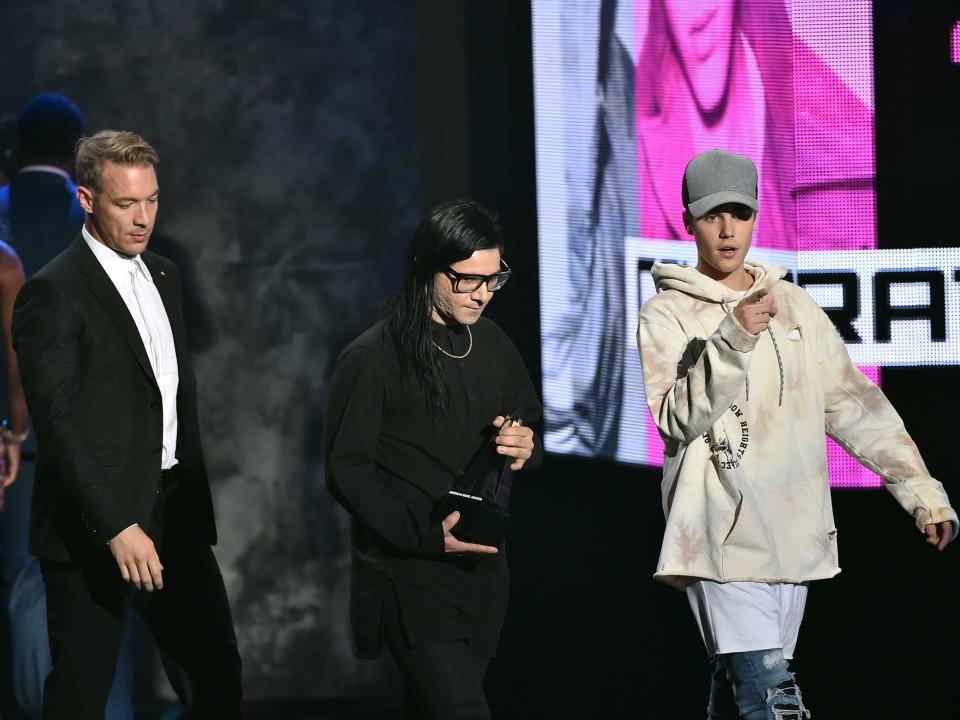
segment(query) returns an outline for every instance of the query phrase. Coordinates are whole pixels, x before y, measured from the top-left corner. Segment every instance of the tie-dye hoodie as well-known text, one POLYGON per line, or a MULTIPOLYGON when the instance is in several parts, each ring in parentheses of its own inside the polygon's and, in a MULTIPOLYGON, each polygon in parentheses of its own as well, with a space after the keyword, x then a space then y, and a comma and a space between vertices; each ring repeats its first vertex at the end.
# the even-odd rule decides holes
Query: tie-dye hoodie
POLYGON ((885 485, 922 531, 927 523, 958 520, 941 483, 931 477, 896 411, 877 386, 856 369, 830 319, 805 291, 783 279, 785 268, 748 261, 745 267, 755 280, 750 290, 740 294, 689 267, 658 263, 652 269, 658 292, 640 310, 638 339, 647 403, 665 443, 662 496, 667 525, 655 577, 681 588, 698 577, 718 581, 798 582, 831 577, 838 573, 837 540, 828 481, 825 433, 883 479, 885 485), (740 299, 762 287, 769 289, 778 310, 767 331, 755 336, 747 332, 732 314, 740 299))

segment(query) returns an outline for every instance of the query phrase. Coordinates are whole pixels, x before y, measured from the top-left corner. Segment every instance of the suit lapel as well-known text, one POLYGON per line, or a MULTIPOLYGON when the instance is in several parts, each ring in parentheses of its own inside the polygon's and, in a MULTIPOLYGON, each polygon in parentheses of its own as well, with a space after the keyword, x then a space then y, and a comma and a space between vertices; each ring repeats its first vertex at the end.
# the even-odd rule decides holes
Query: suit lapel
POLYGON ((153 370, 146 353, 141 336, 127 307, 113 283, 92 252, 81 234, 72 244, 72 255, 78 269, 87 279, 88 287, 113 320, 147 378, 159 392, 159 388, 153 370))

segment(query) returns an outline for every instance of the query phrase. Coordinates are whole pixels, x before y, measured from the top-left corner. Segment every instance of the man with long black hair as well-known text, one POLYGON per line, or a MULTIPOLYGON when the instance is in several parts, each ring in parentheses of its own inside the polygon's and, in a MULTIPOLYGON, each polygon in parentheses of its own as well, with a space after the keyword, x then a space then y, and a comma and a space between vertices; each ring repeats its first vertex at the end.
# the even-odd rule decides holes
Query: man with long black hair
POLYGON ((508 599, 508 571, 503 549, 458 540, 459 512, 432 521, 433 507, 451 490, 489 434, 513 471, 540 463, 543 447, 529 426, 540 418, 541 405, 515 346, 496 324, 481 316, 494 293, 505 285, 511 271, 502 257, 503 239, 494 217, 473 201, 456 201, 439 206, 417 227, 411 242, 403 282, 389 306, 385 318, 354 341, 342 352, 331 385, 326 434, 327 486, 353 517, 353 569, 351 611, 357 656, 379 657, 384 641, 406 678, 405 718, 481 719, 490 717, 481 686, 488 662, 494 655, 508 599), (520 411, 505 418, 520 398, 520 411))

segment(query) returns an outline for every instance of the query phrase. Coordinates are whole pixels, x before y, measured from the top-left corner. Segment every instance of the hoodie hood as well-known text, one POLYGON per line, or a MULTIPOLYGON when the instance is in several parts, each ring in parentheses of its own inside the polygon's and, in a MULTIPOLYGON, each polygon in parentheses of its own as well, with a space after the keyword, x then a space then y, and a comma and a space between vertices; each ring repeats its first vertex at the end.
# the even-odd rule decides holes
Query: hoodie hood
POLYGON ((761 288, 770 289, 786 275, 787 269, 781 265, 768 266, 755 261, 747 260, 744 264, 745 270, 755 278, 750 288, 743 294, 701 273, 694 266, 685 266, 669 263, 655 263, 652 268, 652 275, 658 292, 669 290, 676 290, 704 301, 725 304, 729 303, 735 305, 737 300, 761 288))
MULTIPOLYGON (((736 291, 701 273, 694 267, 663 263, 654 264, 652 271, 658 293, 668 290, 676 290, 703 301, 720 304, 724 313, 730 314, 739 301, 762 287, 769 290, 785 276, 787 271, 783 265, 767 266, 761 263, 747 260, 744 264, 746 271, 753 276, 753 283, 747 291, 736 291)), ((775 351, 779 374, 779 400, 778 405, 782 405, 784 388, 784 371, 782 355, 772 328, 768 324, 767 331, 775 351)), ((749 375, 745 381, 747 398, 749 401, 750 391, 749 375)))

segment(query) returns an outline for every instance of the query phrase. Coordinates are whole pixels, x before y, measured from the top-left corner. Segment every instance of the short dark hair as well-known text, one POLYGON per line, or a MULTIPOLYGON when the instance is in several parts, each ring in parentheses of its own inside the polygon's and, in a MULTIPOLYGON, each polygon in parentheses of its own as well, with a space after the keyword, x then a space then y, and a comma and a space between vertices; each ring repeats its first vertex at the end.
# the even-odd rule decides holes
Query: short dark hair
POLYGON ((438 356, 432 345, 434 290, 434 277, 452 264, 469 258, 477 250, 498 249, 502 252, 504 244, 502 232, 493 214, 473 200, 455 200, 434 208, 415 230, 410 243, 402 284, 388 306, 385 328, 392 338, 405 379, 411 380, 422 390, 429 412, 436 417, 450 410, 449 392, 444 381, 438 356))
POLYGON ((17 119, 18 149, 18 161, 21 166, 32 164, 56 164, 69 163, 72 158, 76 143, 83 134, 83 117, 77 105, 67 97, 58 93, 45 93, 32 98, 22 109, 17 119))

